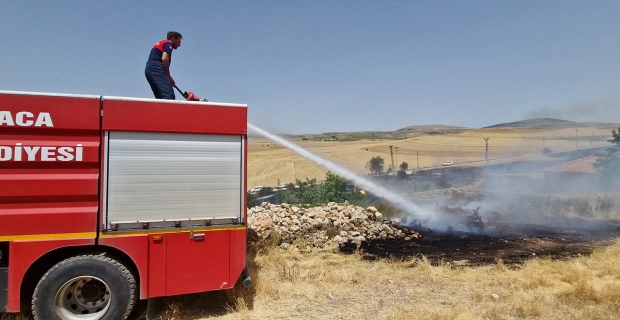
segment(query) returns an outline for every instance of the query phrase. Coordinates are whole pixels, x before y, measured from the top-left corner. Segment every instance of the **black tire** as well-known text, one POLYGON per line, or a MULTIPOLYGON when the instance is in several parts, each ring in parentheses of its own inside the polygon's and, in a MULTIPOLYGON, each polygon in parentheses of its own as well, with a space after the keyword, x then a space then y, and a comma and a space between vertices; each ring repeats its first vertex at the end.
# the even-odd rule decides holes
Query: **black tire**
POLYGON ((84 319, 99 319, 118 320, 127 318, 135 305, 137 299, 135 278, 125 266, 116 260, 103 254, 95 255, 81 255, 68 258, 53 266, 39 281, 32 297, 32 310, 34 319, 44 320, 59 319, 65 320, 84 319))

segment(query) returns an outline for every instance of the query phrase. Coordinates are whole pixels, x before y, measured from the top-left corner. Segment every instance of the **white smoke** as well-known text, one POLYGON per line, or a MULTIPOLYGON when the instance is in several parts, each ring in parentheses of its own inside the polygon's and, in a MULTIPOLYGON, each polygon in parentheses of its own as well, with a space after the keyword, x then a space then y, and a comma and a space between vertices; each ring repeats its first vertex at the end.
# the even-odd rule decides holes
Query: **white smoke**
POLYGON ((620 122, 620 113, 616 112, 620 109, 620 99, 603 99, 596 101, 579 101, 557 106, 545 106, 541 107, 537 110, 531 111, 525 115, 525 119, 536 118, 553 118, 578 122, 602 122, 609 123, 620 122))

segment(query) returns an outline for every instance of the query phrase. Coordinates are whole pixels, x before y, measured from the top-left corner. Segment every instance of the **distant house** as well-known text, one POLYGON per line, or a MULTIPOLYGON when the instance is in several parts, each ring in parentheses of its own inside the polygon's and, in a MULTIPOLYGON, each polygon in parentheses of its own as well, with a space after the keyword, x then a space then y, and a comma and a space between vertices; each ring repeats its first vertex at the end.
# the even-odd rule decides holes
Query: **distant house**
POLYGON ((592 177, 597 173, 596 169, 594 165, 599 158, 598 156, 594 155, 564 163, 547 168, 543 170, 544 175, 546 180, 551 179, 556 179, 560 180, 564 179, 583 178, 588 178, 592 177))

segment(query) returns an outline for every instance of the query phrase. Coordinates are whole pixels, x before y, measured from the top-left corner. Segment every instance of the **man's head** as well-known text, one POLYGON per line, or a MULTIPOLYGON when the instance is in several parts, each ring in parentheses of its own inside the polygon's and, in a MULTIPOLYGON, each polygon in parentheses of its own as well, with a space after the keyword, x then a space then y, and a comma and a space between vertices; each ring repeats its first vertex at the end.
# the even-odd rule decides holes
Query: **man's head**
POLYGON ((167 39, 171 41, 172 41, 173 50, 174 49, 176 49, 181 46, 182 35, 178 32, 174 31, 169 31, 167 34, 167 39))

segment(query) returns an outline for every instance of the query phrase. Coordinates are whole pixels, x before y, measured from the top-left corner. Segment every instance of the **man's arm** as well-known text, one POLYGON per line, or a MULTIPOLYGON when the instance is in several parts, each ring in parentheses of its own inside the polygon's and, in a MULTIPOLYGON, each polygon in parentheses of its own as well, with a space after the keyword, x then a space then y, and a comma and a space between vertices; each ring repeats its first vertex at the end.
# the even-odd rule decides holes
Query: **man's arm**
POLYGON ((162 62, 167 75, 168 75, 170 81, 173 86, 175 85, 175 82, 172 77, 171 77, 169 68, 170 66, 170 54, 166 52, 163 52, 162 58, 162 62))

